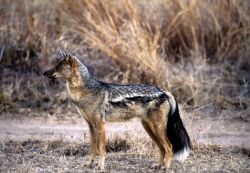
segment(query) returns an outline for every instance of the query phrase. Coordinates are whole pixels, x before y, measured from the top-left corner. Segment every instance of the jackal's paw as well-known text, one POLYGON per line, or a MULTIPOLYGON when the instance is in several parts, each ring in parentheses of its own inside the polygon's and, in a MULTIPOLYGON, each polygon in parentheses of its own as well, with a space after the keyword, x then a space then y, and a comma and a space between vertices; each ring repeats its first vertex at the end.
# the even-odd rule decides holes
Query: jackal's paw
POLYGON ((94 162, 93 161, 89 161, 85 163, 84 162, 84 166, 90 168, 92 168, 94 166, 94 162))
POLYGON ((152 165, 149 167, 152 169, 160 169, 164 166, 161 164, 157 163, 152 165))
POLYGON ((106 173, 110 171, 108 171, 103 167, 99 165, 96 165, 94 169, 95 171, 96 169, 98 173, 106 173))
POLYGON ((91 164, 86 163, 84 164, 83 165, 83 166, 88 168, 92 168, 93 165, 91 164))

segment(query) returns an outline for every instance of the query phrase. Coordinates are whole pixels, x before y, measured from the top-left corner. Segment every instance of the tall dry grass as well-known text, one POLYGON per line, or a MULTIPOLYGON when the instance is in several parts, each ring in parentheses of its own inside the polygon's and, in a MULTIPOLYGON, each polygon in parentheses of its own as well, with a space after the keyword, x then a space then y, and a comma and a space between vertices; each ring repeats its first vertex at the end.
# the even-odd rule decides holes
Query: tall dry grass
POLYGON ((57 100, 59 93, 54 98, 52 93, 64 92, 63 84, 59 82, 43 80, 41 74, 57 57, 56 50, 59 46, 84 56, 83 60, 92 63, 92 68, 94 72, 104 73, 105 68, 109 68, 109 74, 99 79, 127 83, 149 83, 170 90, 185 109, 190 107, 194 110, 198 110, 209 105, 213 105, 220 109, 240 109, 249 110, 249 98, 250 46, 250 9, 250 2, 242 0, 233 0, 229 1, 217 0, 206 0, 202 1, 194 0, 144 0, 140 1, 134 0, 124 0, 120 1, 112 0, 97 1, 93 0, 84 1, 58 0, 11 1, 0 0, 0 19, 1 23, 0 30, 0 90, 0 111, 12 110, 18 102, 19 107, 33 107, 44 105, 52 105, 66 103, 65 92, 61 101, 51 101, 57 100), (96 57, 104 57, 103 59, 111 59, 114 63, 106 65, 109 61, 97 61, 96 57), (106 64, 97 65, 98 62, 106 64))
MULTIPOLYGON (((141 82, 154 84, 163 88, 172 90, 179 100, 185 100, 181 103, 193 105, 197 108, 212 104, 216 105, 220 104, 231 105, 231 96, 220 94, 224 88, 224 84, 234 87, 238 82, 244 78, 239 73, 239 81, 235 80, 232 76, 239 71, 239 67, 234 67, 234 63, 246 63, 249 71, 249 53, 250 15, 249 11, 250 3, 239 0, 225 1, 207 0, 203 1, 193 0, 189 1, 181 0, 132 1, 134 0, 112 1, 97 1, 93 0, 85 1, 76 1, 64 0, 61 5, 66 13, 72 27, 65 29, 75 31, 79 36, 87 40, 90 45, 104 52, 116 62, 121 67, 122 71, 129 71, 129 75, 125 77, 127 82, 141 82), (227 62, 231 63, 228 68, 227 62)), ((248 86, 249 78, 245 84, 248 86)), ((239 90, 236 86, 233 90, 239 90)))
POLYGON ((182 0, 174 1, 166 0, 146 1, 134 1, 130 0, 116 1, 76 1, 64 0, 62 5, 67 13, 70 20, 72 20, 74 25, 70 29, 76 31, 89 41, 94 46, 105 52, 121 64, 126 66, 130 61, 138 63, 144 68, 157 71, 162 62, 160 53, 164 52, 163 58, 177 56, 185 57, 195 52, 200 54, 215 61, 230 57, 247 44, 246 39, 249 39, 249 3, 245 1, 199 1, 195 0, 187 1, 182 0), (125 57, 129 62, 123 62, 125 57))
MULTIPOLYGON (((70 19, 73 19, 74 27, 69 29, 76 30, 82 37, 87 39, 91 45, 99 49, 107 54, 117 62, 123 71, 130 70, 130 77, 135 83, 141 77, 144 82, 152 83, 163 84, 164 69, 166 68, 165 61, 159 57, 157 52, 158 48, 158 41, 160 38, 159 24, 155 16, 142 16, 135 5, 139 5, 128 1, 64 1, 63 5, 68 13, 70 19), (156 73, 158 77, 155 77, 156 73)), ((144 6, 150 11, 151 6, 144 6)))
MULTIPOLYGON (((32 112, 54 107, 52 105, 51 90, 55 90, 53 84, 58 82, 48 82, 42 78, 42 73, 47 65, 51 63, 53 55, 51 54, 54 50, 56 46, 56 40, 60 33, 60 16, 57 12, 55 3, 53 2, 36 0, 31 2, 25 0, 21 1, 9 0, 11 1, 0 0, 0 24, 0 82, 0 112, 12 112, 23 113, 22 109, 27 109, 32 112), (51 6, 47 7, 49 2, 51 6)), ((60 86, 56 88, 60 90, 60 86)))

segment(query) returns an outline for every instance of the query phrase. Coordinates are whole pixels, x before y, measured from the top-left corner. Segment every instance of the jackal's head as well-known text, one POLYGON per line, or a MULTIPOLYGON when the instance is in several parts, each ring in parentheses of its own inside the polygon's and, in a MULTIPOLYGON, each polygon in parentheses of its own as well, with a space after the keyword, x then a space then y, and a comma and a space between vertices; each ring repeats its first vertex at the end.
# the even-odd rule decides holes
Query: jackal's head
POLYGON ((43 73, 43 75, 49 78, 63 78, 67 80, 70 80, 76 74, 78 69, 79 69, 79 61, 76 56, 74 56, 70 54, 69 53, 64 51, 60 51, 61 55, 61 58, 58 60, 53 68, 43 73))

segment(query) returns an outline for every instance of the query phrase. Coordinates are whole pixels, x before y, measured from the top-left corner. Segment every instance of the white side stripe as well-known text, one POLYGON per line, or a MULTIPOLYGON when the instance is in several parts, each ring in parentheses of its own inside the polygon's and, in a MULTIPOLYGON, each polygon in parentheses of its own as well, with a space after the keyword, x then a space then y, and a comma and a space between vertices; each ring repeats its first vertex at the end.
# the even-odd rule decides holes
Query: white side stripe
POLYGON ((112 103, 113 102, 119 102, 123 100, 128 98, 139 97, 157 97, 161 95, 162 94, 164 93, 160 92, 156 92, 158 93, 150 94, 145 94, 135 93, 129 94, 127 93, 125 94, 117 96, 119 97, 111 98, 112 103))

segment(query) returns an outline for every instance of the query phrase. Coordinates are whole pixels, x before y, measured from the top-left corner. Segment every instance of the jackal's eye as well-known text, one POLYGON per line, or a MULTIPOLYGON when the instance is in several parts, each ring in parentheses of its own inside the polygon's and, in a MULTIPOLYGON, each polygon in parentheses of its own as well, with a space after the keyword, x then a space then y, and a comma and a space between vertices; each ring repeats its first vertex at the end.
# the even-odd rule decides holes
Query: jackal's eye
POLYGON ((65 60, 64 58, 62 61, 63 64, 66 64, 67 62, 66 58, 65 60))
POLYGON ((63 59, 57 63, 58 68, 59 66, 63 66, 67 65, 67 61, 63 59))

